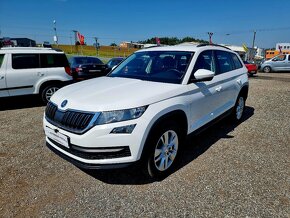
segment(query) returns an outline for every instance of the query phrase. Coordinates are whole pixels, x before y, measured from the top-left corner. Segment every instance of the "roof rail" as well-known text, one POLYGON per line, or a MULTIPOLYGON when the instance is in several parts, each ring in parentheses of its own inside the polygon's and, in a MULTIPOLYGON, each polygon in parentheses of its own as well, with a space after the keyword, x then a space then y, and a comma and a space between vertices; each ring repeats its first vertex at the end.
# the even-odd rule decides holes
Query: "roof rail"
POLYGON ((231 50, 231 49, 227 47, 222 45, 216 44, 203 43, 198 45, 197 46, 197 47, 210 46, 214 46, 221 47, 226 49, 231 50))
POLYGON ((1 50, 21 50, 19 49, 24 50, 52 50, 52 48, 35 47, 2 47, 1 50))

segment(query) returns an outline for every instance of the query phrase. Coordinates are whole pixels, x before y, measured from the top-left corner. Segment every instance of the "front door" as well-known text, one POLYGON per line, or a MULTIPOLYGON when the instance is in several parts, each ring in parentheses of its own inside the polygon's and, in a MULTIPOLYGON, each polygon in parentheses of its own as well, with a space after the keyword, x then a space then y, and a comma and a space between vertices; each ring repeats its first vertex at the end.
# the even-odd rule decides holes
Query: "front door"
POLYGON ((280 55, 274 58, 273 57, 272 63, 273 69, 276 71, 283 71, 287 70, 287 64, 288 60, 286 60, 286 55, 282 54, 284 55, 280 55))
MULTIPOLYGON (((190 95, 191 103, 190 108, 191 112, 190 121, 190 132, 191 132, 197 129, 215 118, 219 115, 218 111, 221 106, 223 102, 221 98, 222 98, 222 91, 223 93, 222 85, 214 76, 213 80, 209 81, 199 82, 194 82, 187 85, 190 90, 190 95)), ((213 51, 208 50, 199 54, 192 73, 191 75, 191 79, 194 79, 194 73, 199 69, 206 69, 215 72, 216 70, 213 51)))

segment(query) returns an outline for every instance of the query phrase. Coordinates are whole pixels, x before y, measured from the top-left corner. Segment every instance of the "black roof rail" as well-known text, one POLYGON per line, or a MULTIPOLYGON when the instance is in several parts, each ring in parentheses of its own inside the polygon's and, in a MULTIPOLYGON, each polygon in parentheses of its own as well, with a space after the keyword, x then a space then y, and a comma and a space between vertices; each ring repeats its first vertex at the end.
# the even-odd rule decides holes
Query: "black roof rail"
POLYGON ((216 44, 203 43, 198 45, 197 46, 197 47, 210 46, 215 46, 225 48, 229 50, 231 50, 231 49, 225 46, 216 44))
POLYGON ((51 49, 57 51, 62 52, 64 51, 58 48, 51 48, 51 49))

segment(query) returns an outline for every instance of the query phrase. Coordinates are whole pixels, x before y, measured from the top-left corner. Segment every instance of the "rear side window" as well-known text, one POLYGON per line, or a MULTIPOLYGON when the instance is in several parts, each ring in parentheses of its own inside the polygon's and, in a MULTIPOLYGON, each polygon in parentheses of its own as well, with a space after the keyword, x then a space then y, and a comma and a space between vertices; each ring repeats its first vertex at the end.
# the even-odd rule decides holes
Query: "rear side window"
POLYGON ((12 68, 15 69, 24 69, 39 68, 39 55, 37 54, 12 54, 12 68))
POLYGON ((242 68, 243 67, 239 59, 236 54, 231 53, 232 59, 236 70, 237 69, 242 68))
POLYGON ((103 64, 103 63, 100 59, 96 58, 89 58, 89 62, 95 64, 103 64))
POLYGON ((66 54, 40 54, 41 66, 43 68, 61 67, 65 67, 69 66, 68 60, 67 59, 65 55, 66 54))
POLYGON ((231 54, 229 52, 223 51, 216 51, 216 59, 219 70, 219 73, 225 73, 235 69, 235 66, 234 68, 233 63, 231 58, 231 54))
POLYGON ((0 68, 1 68, 4 58, 4 54, 0 54, 0 68))

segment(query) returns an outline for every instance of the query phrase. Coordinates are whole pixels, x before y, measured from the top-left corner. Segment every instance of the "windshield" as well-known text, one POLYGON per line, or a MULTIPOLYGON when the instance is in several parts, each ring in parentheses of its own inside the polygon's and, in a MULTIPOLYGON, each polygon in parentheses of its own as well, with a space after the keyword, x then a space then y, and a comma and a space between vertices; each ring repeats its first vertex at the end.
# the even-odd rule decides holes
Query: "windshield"
POLYGON ((145 51, 143 52, 137 52, 129 57, 108 75, 110 77, 119 77, 132 78, 151 81, 180 84, 182 80, 187 69, 194 52, 174 51, 145 51))

